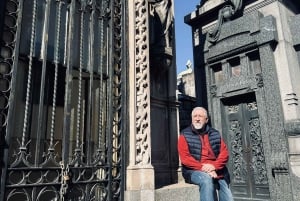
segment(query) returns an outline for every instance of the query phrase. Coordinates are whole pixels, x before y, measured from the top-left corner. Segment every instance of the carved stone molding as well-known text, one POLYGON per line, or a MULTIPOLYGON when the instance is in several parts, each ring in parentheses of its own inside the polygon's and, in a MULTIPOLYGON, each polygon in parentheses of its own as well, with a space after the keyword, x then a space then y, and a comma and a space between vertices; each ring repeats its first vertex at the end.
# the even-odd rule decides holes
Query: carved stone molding
POLYGON ((148 13, 148 5, 146 0, 135 0, 135 28, 135 49, 136 53, 135 58, 136 82, 136 159, 135 163, 141 165, 145 165, 150 164, 150 157, 151 153, 150 144, 150 91, 149 60, 149 46, 148 13))
POLYGON ((217 93, 217 86, 215 85, 211 85, 210 90, 211 95, 212 97, 216 97, 217 93))
POLYGON ((262 75, 261 74, 257 74, 255 77, 256 83, 257 83, 257 87, 262 88, 264 86, 263 79, 262 75))

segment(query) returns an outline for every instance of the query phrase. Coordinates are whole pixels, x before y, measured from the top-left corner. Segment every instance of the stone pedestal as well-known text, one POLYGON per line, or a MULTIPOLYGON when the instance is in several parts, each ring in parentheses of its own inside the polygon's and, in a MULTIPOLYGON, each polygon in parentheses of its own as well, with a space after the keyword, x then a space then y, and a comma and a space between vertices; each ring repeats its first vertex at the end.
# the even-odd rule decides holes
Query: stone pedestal
POLYGON ((153 166, 149 165, 147 166, 128 166, 126 176, 127 174, 127 185, 126 183, 127 188, 125 192, 125 200, 130 201, 151 201, 155 200, 154 176, 154 171, 153 166))

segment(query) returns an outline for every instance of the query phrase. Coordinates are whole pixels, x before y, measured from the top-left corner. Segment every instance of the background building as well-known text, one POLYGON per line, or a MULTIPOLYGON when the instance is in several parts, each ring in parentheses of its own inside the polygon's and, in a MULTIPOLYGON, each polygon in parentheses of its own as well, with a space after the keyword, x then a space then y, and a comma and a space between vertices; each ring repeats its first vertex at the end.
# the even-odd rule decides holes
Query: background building
POLYGON ((192 68, 192 64, 190 60, 188 60, 186 65, 187 69, 177 74, 177 88, 178 92, 177 93, 179 104, 179 129, 181 130, 190 125, 191 123, 191 114, 192 110, 196 105, 195 83, 194 72, 192 68))

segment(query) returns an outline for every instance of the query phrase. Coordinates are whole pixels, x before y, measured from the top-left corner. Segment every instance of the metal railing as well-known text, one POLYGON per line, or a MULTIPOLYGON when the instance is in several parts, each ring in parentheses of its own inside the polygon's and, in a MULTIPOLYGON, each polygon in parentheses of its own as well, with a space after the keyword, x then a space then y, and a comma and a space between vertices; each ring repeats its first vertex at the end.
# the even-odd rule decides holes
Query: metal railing
POLYGON ((121 0, 70 0, 50 0, 40 1, 6 0, 3 18, 3 29, 1 35, 0 79, 1 145, 0 149, 1 157, 1 201, 8 200, 73 200, 123 200, 124 178, 124 131, 126 127, 125 118, 125 87, 124 83, 126 74, 122 73, 125 65, 124 40, 124 6, 121 0))

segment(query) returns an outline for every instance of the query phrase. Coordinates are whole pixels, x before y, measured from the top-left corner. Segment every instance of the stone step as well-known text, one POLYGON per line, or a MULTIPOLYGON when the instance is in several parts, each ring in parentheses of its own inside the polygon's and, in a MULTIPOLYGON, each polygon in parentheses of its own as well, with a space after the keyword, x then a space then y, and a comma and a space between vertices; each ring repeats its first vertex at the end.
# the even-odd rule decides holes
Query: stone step
POLYGON ((197 185, 189 184, 182 182, 180 182, 180 183, 169 185, 155 190, 155 201, 198 201, 200 200, 200 196, 198 187, 197 185))

